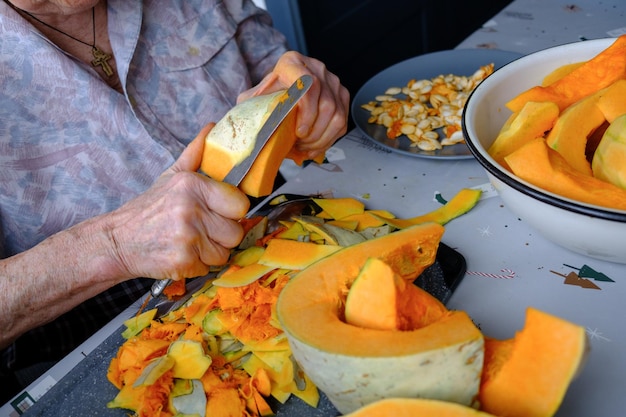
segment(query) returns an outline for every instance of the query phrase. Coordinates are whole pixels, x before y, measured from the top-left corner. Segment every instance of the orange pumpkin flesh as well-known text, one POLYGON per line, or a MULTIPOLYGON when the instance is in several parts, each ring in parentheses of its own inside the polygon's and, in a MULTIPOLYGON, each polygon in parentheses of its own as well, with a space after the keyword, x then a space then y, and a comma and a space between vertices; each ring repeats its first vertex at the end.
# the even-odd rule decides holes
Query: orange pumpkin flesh
POLYGON ((555 414, 571 382, 583 364, 588 348, 585 328, 529 307, 526 316, 526 322, 523 329, 510 341, 487 341, 487 349, 484 376, 481 382, 480 397, 481 409, 495 415, 511 417, 549 417, 555 414))
POLYGON ((489 154, 500 164, 504 162, 504 157, 536 137, 541 137, 552 128, 559 115, 559 110, 555 103, 549 102, 527 102, 511 121, 500 132, 493 143, 488 150, 489 154))
POLYGON ((441 302, 425 291, 414 285, 398 277, 390 266, 378 258, 370 258, 366 262, 359 274, 350 287, 345 304, 345 319, 348 324, 364 328, 386 330, 414 330, 428 325, 442 318, 449 311, 441 302))
POLYGON ((346 417, 493 417, 492 415, 475 409, 458 404, 447 402, 425 399, 411 398, 396 398, 380 400, 365 406, 354 412, 343 416, 346 417))
POLYGON ((522 147, 505 158, 513 173, 519 177, 546 190, 581 202, 626 210, 626 190, 591 176, 582 174, 572 168, 559 153, 547 146, 543 138, 538 138, 522 147))
POLYGON ((519 111, 528 101, 548 101, 556 103, 561 111, 582 98, 600 89, 608 86, 617 80, 626 78, 626 35, 622 35, 610 46, 591 59, 587 61, 556 81, 547 86, 537 86, 525 91, 509 101, 506 105, 513 112, 519 111))

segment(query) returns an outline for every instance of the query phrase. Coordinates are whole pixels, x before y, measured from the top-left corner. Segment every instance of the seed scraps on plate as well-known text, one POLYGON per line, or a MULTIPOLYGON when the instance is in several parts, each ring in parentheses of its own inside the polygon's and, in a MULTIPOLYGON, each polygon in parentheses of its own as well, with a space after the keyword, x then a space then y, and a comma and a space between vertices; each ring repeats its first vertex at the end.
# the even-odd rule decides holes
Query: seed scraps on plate
POLYGON ((440 149, 444 146, 452 145, 464 142, 461 127, 461 120, 463 108, 468 97, 478 84, 494 71, 494 64, 490 63, 477 69, 471 76, 461 76, 452 74, 440 75, 431 79, 411 80, 403 87, 392 86, 374 100, 360 106, 370 112, 369 123, 381 125, 387 128, 387 138, 394 139, 404 134, 412 141, 410 146, 419 148, 424 151, 431 151, 440 149))

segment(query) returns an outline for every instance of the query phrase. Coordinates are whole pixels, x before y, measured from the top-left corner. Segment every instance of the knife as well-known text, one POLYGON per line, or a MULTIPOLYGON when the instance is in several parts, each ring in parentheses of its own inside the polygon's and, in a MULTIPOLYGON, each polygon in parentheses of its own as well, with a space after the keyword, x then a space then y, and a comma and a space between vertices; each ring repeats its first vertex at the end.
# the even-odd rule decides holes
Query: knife
MULTIPOLYGON (((312 77, 308 75, 304 75, 299 78, 287 89, 270 115, 258 133, 253 150, 249 156, 240 163, 231 169, 224 179, 223 182, 238 186, 249 171, 254 162, 265 145, 280 124, 312 85, 312 77)), ((151 288, 150 293, 153 298, 157 298, 171 282, 171 279, 162 279, 154 282, 151 288)))

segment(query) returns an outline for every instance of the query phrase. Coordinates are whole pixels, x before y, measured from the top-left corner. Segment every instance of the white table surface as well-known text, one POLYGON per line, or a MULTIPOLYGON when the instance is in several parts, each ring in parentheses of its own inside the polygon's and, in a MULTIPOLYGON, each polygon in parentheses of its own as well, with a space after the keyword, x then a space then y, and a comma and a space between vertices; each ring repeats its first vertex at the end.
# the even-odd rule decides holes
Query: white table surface
MULTIPOLYGON (((375 145, 355 130, 339 141, 329 153, 329 163, 321 166, 311 165, 295 174, 279 191, 303 194, 325 192, 337 196, 352 196, 363 200, 369 208, 386 208, 403 218, 413 216, 438 207, 435 193, 448 200, 462 187, 481 187, 485 194, 473 211, 447 224, 443 242, 454 248, 467 259, 467 274, 449 302, 448 307, 467 311, 487 336, 507 339, 523 326, 525 308, 531 306, 580 324, 587 329, 592 348, 588 361, 582 373, 571 385, 558 416, 578 417, 623 415, 626 404, 626 326, 623 321, 626 311, 626 266, 600 261, 570 252, 549 242, 510 212, 489 185, 483 170, 475 160, 439 161, 397 154, 375 145), (599 290, 564 284, 563 274, 575 272, 585 266, 607 275, 614 282, 594 281, 599 290)), ((560 44, 626 33, 626 1, 619 0, 563 2, 535 0, 516 0, 460 44, 457 48, 491 48, 527 53, 560 44)), ((27 388, 24 403, 38 399, 114 331, 139 308, 139 301, 27 388)), ((0 416, 18 416, 17 411, 9 403, 0 408, 0 416)))

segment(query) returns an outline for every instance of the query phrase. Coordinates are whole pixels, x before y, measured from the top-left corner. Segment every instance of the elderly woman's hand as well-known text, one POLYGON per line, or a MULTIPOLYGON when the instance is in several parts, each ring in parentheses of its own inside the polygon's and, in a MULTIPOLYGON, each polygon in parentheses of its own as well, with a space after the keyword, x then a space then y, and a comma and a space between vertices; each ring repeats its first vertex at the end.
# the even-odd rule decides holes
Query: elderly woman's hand
POLYGON ((257 86, 241 94, 237 100, 240 102, 253 96, 288 88, 296 79, 305 74, 311 75, 314 81, 312 87, 298 104, 298 111, 296 133, 299 139, 297 145, 298 150, 305 152, 310 160, 322 153, 347 131, 347 122, 349 107, 349 91, 341 85, 339 78, 327 70, 322 62, 293 51, 286 53, 279 59, 272 72, 267 75, 257 86))
POLYGON ((232 185, 216 181, 196 172, 200 166, 205 136, 213 125, 208 125, 185 150, 173 166, 163 173, 153 186, 144 193, 108 215, 111 239, 115 244, 115 259, 119 260, 120 274, 134 277, 171 278, 175 280, 188 277, 202 276, 208 273, 209 266, 223 264, 228 260, 230 249, 238 245, 244 234, 238 220, 245 216, 249 207, 249 200, 246 195, 232 185))

